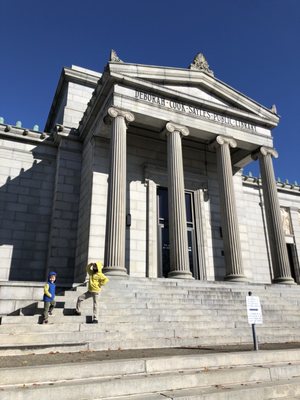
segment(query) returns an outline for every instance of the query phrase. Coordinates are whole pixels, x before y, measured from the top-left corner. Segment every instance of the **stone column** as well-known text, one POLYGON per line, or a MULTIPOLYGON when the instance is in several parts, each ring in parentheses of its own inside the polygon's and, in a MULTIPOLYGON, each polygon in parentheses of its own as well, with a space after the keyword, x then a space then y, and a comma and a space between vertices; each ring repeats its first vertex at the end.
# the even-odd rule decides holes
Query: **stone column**
POLYGON ((272 156, 276 158, 278 157, 278 153, 272 148, 261 147, 258 153, 255 154, 253 158, 257 158, 259 159, 262 181, 263 195, 266 215, 267 227, 269 237, 269 241, 274 277, 274 282, 288 284, 295 283, 291 275, 291 274, 285 238, 281 218, 280 206, 278 198, 275 178, 272 160, 272 156))
POLYGON ((191 279, 193 278, 189 268, 188 245, 187 231, 186 212, 185 201, 183 168, 182 151, 181 136, 186 136, 190 133, 186 127, 169 122, 166 126, 168 165, 168 196, 169 218, 170 260, 170 269, 169 278, 176 278, 191 279))
POLYGON ((134 121, 134 116, 132 113, 112 107, 108 108, 108 114, 112 121, 111 141, 110 148, 111 155, 109 181, 106 232, 104 271, 107 275, 126 275, 127 273, 125 266, 125 243, 126 221, 126 133, 127 129, 126 122, 130 122, 134 121))
POLYGON ((230 147, 235 148, 237 145, 235 140, 231 138, 222 136, 218 136, 212 146, 216 149, 217 159, 217 168, 219 187, 220 198, 221 216, 223 237, 225 261, 226 263, 226 274, 225 279, 232 281, 246 281, 243 270, 239 229, 234 191, 233 176, 230 151, 230 147))

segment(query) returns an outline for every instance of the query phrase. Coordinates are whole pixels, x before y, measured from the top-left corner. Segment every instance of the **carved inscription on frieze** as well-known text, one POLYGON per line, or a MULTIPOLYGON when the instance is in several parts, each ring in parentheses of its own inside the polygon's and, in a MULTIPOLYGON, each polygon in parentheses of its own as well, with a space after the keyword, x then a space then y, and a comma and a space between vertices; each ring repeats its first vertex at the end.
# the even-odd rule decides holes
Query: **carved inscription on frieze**
POLYGON ((138 100, 158 105, 164 108, 189 114, 199 118, 212 121, 229 126, 254 132, 256 132, 256 126, 244 121, 238 120, 229 116, 224 115, 203 109, 192 105, 186 104, 173 100, 165 98, 149 93, 136 90, 135 93, 135 98, 138 100))

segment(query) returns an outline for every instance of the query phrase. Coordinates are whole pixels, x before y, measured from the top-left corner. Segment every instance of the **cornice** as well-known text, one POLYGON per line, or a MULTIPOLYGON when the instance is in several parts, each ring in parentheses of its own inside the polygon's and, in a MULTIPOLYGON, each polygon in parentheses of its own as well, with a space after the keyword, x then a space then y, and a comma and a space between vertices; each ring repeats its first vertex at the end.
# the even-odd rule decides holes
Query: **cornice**
POLYGON ((94 75, 85 72, 70 68, 64 67, 62 70, 59 80, 52 103, 50 109, 45 127, 45 132, 50 132, 53 127, 53 122, 52 120, 60 103, 63 98, 63 93, 67 83, 72 82, 93 88, 95 88, 98 82, 101 77, 94 75))
POLYGON ((69 82, 70 81, 77 83, 83 83, 84 81, 85 86, 95 87, 97 83, 101 78, 101 74, 95 75, 89 74, 89 73, 70 68, 66 67, 63 70, 65 80, 69 82))
POLYGON ((208 91, 216 93, 221 98, 234 104, 238 104, 251 112, 253 112, 268 120, 271 125, 276 126, 279 121, 279 116, 272 111, 220 80, 200 70, 191 70, 179 68, 153 66, 137 64, 115 63, 110 63, 108 67, 111 74, 115 73, 137 78, 138 79, 144 79, 165 84, 170 83, 200 84, 204 85, 208 91))
POLYGON ((48 134, 44 132, 39 132, 31 130, 26 128, 13 126, 5 124, 0 124, 0 136, 7 139, 20 141, 24 142, 37 144, 42 143, 48 145, 54 145, 53 136, 48 134))
POLYGON ((108 106, 107 103, 107 99, 109 102, 110 96, 111 98, 110 94, 113 82, 109 75, 105 72, 104 72, 95 89, 90 100, 87 105, 87 107, 80 122, 79 121, 78 131, 79 137, 84 141, 85 132, 89 132, 95 120, 101 109, 108 106))
POLYGON ((187 102, 193 105, 205 107, 208 110, 212 110, 220 112, 226 115, 240 118, 251 121, 259 126, 266 127, 270 129, 276 127, 279 121, 279 117, 269 110, 224 83, 204 72, 178 68, 149 66, 137 64, 131 64, 116 62, 111 62, 106 65, 102 78, 98 82, 85 112, 79 124, 78 131, 81 138, 85 136, 85 132, 91 127, 96 116, 103 107, 109 93, 113 94, 113 85, 118 83, 133 88, 138 88, 168 97, 187 102), (229 103, 238 105, 246 110, 232 106, 226 106, 209 101, 168 88, 161 85, 168 83, 175 83, 202 85, 209 93, 214 93, 220 98, 228 101, 229 103))
MULTIPOLYGON (((278 191, 281 192, 286 192, 294 194, 299 194, 300 196, 300 186, 297 182, 293 183, 289 183, 287 179, 284 183, 279 178, 276 182, 276 186, 278 191)), ((255 186, 261 188, 262 186, 262 182, 260 177, 255 177, 250 174, 248 175, 242 175, 242 178, 243 184, 250 186, 255 186)))
POLYGON ((261 126, 267 126, 271 129, 277 126, 278 120, 275 124, 275 122, 265 118, 265 117, 230 106, 226 106, 209 101, 210 100, 200 99, 196 96, 188 95, 184 94, 183 92, 168 88, 155 83, 143 80, 139 78, 133 78, 129 76, 120 74, 112 73, 110 76, 114 79, 116 83, 122 83, 130 87, 143 89, 154 94, 160 94, 166 97, 173 98, 182 102, 185 101, 193 105, 200 106, 204 107, 209 110, 217 111, 229 116, 239 117, 243 119, 250 120, 256 123, 261 126))

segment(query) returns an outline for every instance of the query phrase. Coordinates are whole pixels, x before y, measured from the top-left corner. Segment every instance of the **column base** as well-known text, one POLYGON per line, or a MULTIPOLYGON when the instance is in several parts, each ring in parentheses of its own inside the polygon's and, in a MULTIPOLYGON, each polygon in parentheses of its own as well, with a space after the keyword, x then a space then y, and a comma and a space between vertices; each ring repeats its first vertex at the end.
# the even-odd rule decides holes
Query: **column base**
POLYGON ((296 283, 292 277, 278 277, 273 279, 273 283, 278 284, 284 284, 295 285, 296 283))
POLYGON ((103 273, 108 276, 128 276, 127 270, 125 268, 114 266, 107 266, 102 269, 103 273))
POLYGON ((246 282, 248 281, 246 277, 243 275, 233 274, 229 274, 225 276, 224 280, 232 282, 246 282))
POLYGON ((168 277, 168 278, 177 279, 194 279, 194 278, 191 273, 192 272, 186 271, 175 271, 177 270, 169 272, 168 277))

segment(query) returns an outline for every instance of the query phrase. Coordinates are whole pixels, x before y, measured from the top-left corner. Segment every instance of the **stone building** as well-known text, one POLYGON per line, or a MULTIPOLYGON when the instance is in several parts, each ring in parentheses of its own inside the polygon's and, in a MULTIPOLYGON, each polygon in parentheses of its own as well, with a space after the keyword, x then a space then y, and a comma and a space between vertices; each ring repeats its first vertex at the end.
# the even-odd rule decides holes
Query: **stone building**
POLYGON ((84 279, 86 263, 95 260, 103 260, 108 275, 156 278, 160 277, 216 281, 225 280, 258 283, 299 283, 300 223, 300 186, 275 181, 272 160, 278 154, 273 146, 272 130, 280 122, 275 108, 268 109, 232 88, 215 77, 202 54, 197 55, 189 68, 162 67, 125 63, 113 52, 102 74, 75 66, 64 68, 60 77, 44 132, 8 125, 2 119, 0 125, 0 205, 1 215, 0 238, 0 281, 43 281, 49 270, 57 270, 61 284, 69 285, 84 279), (259 160, 261 179, 243 175, 242 168, 255 159, 259 160))

